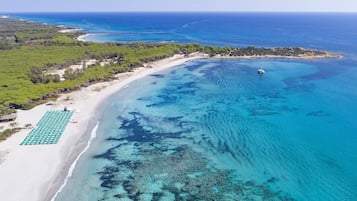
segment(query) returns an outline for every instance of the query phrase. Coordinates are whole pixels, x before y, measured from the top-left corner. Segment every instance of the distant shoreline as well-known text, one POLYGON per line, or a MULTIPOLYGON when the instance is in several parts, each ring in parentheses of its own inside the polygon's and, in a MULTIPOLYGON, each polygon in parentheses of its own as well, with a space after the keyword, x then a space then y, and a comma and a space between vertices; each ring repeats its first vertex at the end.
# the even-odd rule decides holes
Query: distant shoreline
MULTIPOLYGON (((216 54, 212 57, 218 58, 222 58, 243 59, 250 59, 269 58, 273 58, 296 59, 305 59, 309 60, 311 59, 334 58, 342 58, 342 56, 334 53, 323 50, 305 49, 307 48, 301 47, 297 47, 304 51, 320 52, 319 53, 321 54, 315 55, 309 55, 311 54, 303 55, 298 55, 300 56, 293 55, 289 56, 285 55, 274 54, 274 55, 267 54, 263 55, 248 55, 232 56, 216 54)), ((60 25, 53 25, 45 23, 48 26, 52 26, 57 28, 59 33, 79 32, 84 30, 84 28, 71 27, 67 27, 63 25, 59 26, 60 25)), ((92 41, 85 39, 88 37, 95 34, 87 33, 81 33, 83 34, 75 38, 75 39, 79 41, 85 42, 104 43, 102 42, 92 41)), ((25 21, 22 19, 18 18, 13 18, 4 15, 0 17, 0 18, 7 19, 12 19, 21 21, 25 21)), ((264 48, 255 48, 258 49, 263 49, 272 50, 278 48, 283 49, 289 47, 280 47, 266 48, 262 47, 264 48)), ((30 20, 24 20, 31 23, 44 25, 44 23, 30 21, 30 20)), ((118 42, 107 42, 110 43, 121 43, 120 41, 118 42)), ((145 42, 138 41, 136 42, 143 43, 147 43, 145 42)), ((132 44, 130 43, 122 43, 125 44, 132 44)), ((241 47, 234 47, 237 48, 243 48, 241 47)), ((139 12, 133 12, 136 13, 141 13, 139 12)), ((159 42, 153 42, 156 43, 161 43, 159 42)))
POLYGON ((324 59, 339 59, 344 57, 340 55, 331 54, 333 53, 325 52, 328 54, 324 55, 310 55, 292 56, 288 56, 270 55, 265 55, 247 56, 225 56, 217 55, 212 57, 212 58, 229 59, 295 59, 299 60, 300 59, 305 60, 324 59))
MULTIPOLYGON (((245 56, 247 55, 241 56, 236 56, 222 55, 218 54, 213 56, 208 56, 207 54, 207 57, 225 59, 262 59, 266 58, 279 59, 301 59, 306 60, 323 59, 327 58, 334 59, 338 59, 343 58, 343 56, 326 51, 320 51, 324 54, 318 55, 304 55, 304 54, 297 56, 276 55, 268 55, 270 54, 264 55, 253 55, 245 56)), ((86 38, 94 34, 90 34, 86 33, 82 35, 81 35, 76 38, 76 40, 84 42, 96 42, 94 41, 86 40, 86 38)), ((65 30, 60 30, 60 32, 67 32, 68 29, 63 29, 65 30)), ((304 50, 306 49, 304 48, 299 47, 304 50)), ((270 49, 276 49, 274 48, 267 48, 270 49)), ((83 30, 81 29, 76 29, 79 30, 83 30)), ((312 50, 310 51, 315 51, 313 50, 312 50)))
POLYGON ((84 42, 89 41, 85 39, 87 37, 91 35, 92 34, 84 34, 77 37, 78 42, 79 41, 83 41, 84 42))
POLYGON ((76 32, 84 30, 85 29, 79 28, 67 28, 59 30, 59 32, 64 33, 72 32, 76 32))
MULTIPOLYGON (((328 58, 335 59, 339 59, 344 57, 341 55, 330 52, 324 50, 320 51, 321 50, 308 49, 301 47, 297 47, 305 51, 320 52, 321 54, 316 55, 306 54, 299 55, 297 56, 293 55, 289 56, 285 55, 275 55, 271 54, 261 55, 251 55, 235 56, 223 55, 217 54, 213 56, 211 56, 212 58, 233 59, 260 59, 264 58, 285 59, 302 59, 306 60, 321 59, 328 58)), ((87 37, 94 35, 95 34, 84 33, 83 34, 77 37, 76 40, 84 42, 88 42, 103 43, 94 41, 86 40, 87 37)), ((84 30, 83 28, 66 28, 59 30, 59 32, 64 33, 72 32, 76 32, 84 30)), ((272 47, 274 48, 265 48, 271 50, 276 49, 276 47, 272 47)), ((136 41, 140 43, 144 43, 146 42, 136 41)), ((156 42, 159 43, 161 42, 156 42)), ((128 43, 123 43, 126 44, 128 43)), ((283 47, 278 47, 281 48, 283 47)))

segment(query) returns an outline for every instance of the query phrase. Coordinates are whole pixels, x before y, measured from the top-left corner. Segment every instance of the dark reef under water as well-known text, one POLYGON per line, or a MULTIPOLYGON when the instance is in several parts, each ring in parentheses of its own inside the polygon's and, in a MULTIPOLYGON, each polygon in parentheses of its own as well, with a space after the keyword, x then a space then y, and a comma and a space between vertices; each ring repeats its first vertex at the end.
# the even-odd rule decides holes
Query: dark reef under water
MULTIPOLYGON (((156 128, 152 128, 144 123, 151 122, 150 117, 146 117, 136 112, 131 112, 131 119, 121 119, 122 123, 119 129, 125 130, 129 135, 119 138, 110 137, 106 140, 115 142, 115 146, 105 152, 105 153, 94 156, 95 159, 104 159, 111 162, 97 173, 100 178, 101 182, 100 186, 111 191, 122 185, 124 192, 112 195, 115 198, 129 198, 135 201, 142 200, 143 194, 152 198, 149 200, 159 200, 169 196, 178 201, 189 201, 204 200, 208 201, 227 200, 256 200, 293 201, 294 199, 274 186, 278 179, 274 177, 269 178, 265 182, 261 183, 251 180, 246 181, 234 179, 233 172, 229 170, 221 170, 213 167, 208 163, 206 158, 200 153, 194 150, 187 144, 174 144, 172 139, 176 139, 185 138, 183 134, 190 132, 190 128, 175 132, 161 132, 156 128), (133 146, 136 150, 135 154, 123 157, 119 152, 127 146, 133 146), (160 187, 156 191, 148 190, 148 185, 157 185, 160 187)), ((182 117, 169 118, 169 121, 179 125, 182 117)))

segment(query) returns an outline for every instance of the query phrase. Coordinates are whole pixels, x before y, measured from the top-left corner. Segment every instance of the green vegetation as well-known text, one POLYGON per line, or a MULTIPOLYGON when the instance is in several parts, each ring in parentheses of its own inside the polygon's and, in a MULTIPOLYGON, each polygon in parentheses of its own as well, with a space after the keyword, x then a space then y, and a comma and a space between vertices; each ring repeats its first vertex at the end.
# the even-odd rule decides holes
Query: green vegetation
POLYGON ((22 105, 19 107, 25 109, 31 107, 46 96, 51 96, 59 92, 72 90, 84 84, 112 79, 114 74, 122 72, 129 71, 147 61, 152 61, 170 56, 178 52, 178 48, 174 45, 156 45, 132 47, 128 45, 86 43, 81 45, 69 46, 65 45, 47 46, 38 46, 34 47, 22 46, 18 48, 0 52, 0 105, 6 106, 10 104, 15 105, 22 105), (69 69, 65 71, 65 81, 60 82, 58 76, 45 73, 54 69, 60 69, 71 64, 80 63, 81 60, 94 59, 101 61, 112 58, 118 60, 117 55, 122 55, 120 61, 104 67, 100 65, 96 65, 80 70, 71 70, 69 69))
POLYGON ((95 82, 103 81, 113 79, 113 75, 118 73, 130 71, 144 62, 153 61, 173 55, 179 51, 178 46, 167 44, 149 44, 139 43, 127 45, 111 43, 107 43, 103 44, 78 41, 74 39, 81 33, 60 33, 57 27, 27 22, 11 19, 0 19, 0 44, 4 44, 0 49, 0 115, 14 112, 13 108, 28 109, 51 98, 55 98, 58 93, 68 92, 95 82), (110 61, 108 65, 102 66, 98 64, 92 65, 82 69, 70 69, 69 66, 90 59, 95 59, 99 62, 104 61, 110 61), (50 73, 52 71, 60 70, 64 70, 64 81, 61 80, 59 75, 50 73))
POLYGON ((7 114, 14 112, 14 108, 19 109, 28 109, 47 100, 56 98, 57 94, 72 91, 96 82, 109 80, 113 79, 115 74, 130 71, 146 62, 156 61, 173 55, 179 53, 187 55, 194 52, 199 52, 206 53, 212 56, 219 54, 228 56, 257 55, 297 55, 306 53, 313 54, 321 54, 324 52, 306 50, 299 48, 258 48, 252 47, 242 48, 201 46, 196 44, 184 44, 182 45, 174 44, 135 43, 131 44, 83 42, 75 39, 82 33, 60 33, 59 28, 51 26, 21 21, 13 19, 0 19, 0 115, 7 114), (67 68, 71 65, 80 63, 94 58, 98 63, 88 66, 83 64, 83 68, 75 69, 67 68), (63 81, 60 76, 50 72, 64 70, 63 81), (104 60, 108 64, 100 65, 104 60))
POLYGON ((0 141, 1 141, 5 140, 13 134, 21 130, 21 128, 10 128, 12 129, 7 129, 1 132, 0 130, 0 141))
POLYGON ((270 48, 259 48, 251 46, 246 47, 242 48, 229 47, 207 46, 201 46, 197 44, 186 44, 184 45, 179 45, 180 52, 184 54, 189 54, 195 52, 200 52, 208 54, 211 56, 221 55, 222 56, 229 56, 233 57, 238 56, 268 56, 291 57, 315 56, 331 57, 338 57, 334 55, 327 52, 315 50, 308 50, 303 48, 297 47, 270 48))

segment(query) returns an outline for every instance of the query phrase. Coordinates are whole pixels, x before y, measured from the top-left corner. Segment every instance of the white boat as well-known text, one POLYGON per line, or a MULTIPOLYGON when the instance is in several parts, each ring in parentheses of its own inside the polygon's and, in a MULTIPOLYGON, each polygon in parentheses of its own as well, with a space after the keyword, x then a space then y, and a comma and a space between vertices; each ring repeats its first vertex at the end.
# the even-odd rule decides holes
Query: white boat
POLYGON ((257 68, 257 73, 260 74, 264 74, 265 72, 265 70, 261 68, 259 68, 258 70, 257 68))

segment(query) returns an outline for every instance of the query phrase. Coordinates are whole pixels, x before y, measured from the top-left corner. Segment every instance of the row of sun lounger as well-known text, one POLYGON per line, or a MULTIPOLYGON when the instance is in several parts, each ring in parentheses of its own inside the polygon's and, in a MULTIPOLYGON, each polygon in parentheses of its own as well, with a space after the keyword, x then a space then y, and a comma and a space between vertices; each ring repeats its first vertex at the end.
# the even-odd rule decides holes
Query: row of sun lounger
POLYGON ((21 143, 21 145, 27 145, 50 144, 56 144, 64 131, 73 113, 73 111, 60 111, 54 110, 56 111, 47 111, 43 117, 42 117, 38 123, 36 128, 32 129, 28 135, 26 137, 21 143))

